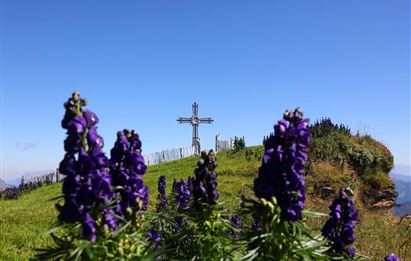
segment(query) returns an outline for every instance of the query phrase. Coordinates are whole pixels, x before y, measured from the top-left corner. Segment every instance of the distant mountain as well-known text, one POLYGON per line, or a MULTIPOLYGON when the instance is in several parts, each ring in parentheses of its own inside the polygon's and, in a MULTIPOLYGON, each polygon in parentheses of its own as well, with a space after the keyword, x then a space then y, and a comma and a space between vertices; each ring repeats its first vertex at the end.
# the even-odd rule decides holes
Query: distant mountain
POLYGON ((390 175, 395 184, 398 195, 396 202, 399 206, 393 208, 393 213, 398 216, 402 216, 406 214, 411 215, 411 166, 400 165, 395 167, 390 173, 390 175))
POLYGON ((397 192, 399 194, 397 198, 396 203, 400 204, 411 201, 411 180, 409 181, 404 181, 403 179, 395 178, 397 177, 392 177, 393 180, 395 184, 397 192))
POLYGON ((7 188, 10 187, 12 186, 1 179, 0 180, 0 191, 2 191, 7 188))
POLYGON ((394 207, 393 209, 393 213, 397 216, 401 217, 405 215, 411 215, 411 201, 407 201, 409 202, 406 202, 397 207, 394 207))
POLYGON ((410 181, 411 183, 411 166, 403 165, 395 165, 393 169, 392 170, 391 169, 390 176, 399 178, 400 179, 405 179, 405 181, 410 181))

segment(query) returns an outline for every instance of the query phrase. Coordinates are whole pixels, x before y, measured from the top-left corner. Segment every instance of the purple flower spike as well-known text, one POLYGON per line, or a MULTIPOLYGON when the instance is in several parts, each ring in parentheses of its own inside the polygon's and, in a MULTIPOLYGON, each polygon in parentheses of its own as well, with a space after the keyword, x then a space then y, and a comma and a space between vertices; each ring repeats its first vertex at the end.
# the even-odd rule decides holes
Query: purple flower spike
POLYGON ((120 196, 121 200, 115 208, 118 215, 122 216, 129 211, 126 209, 132 209, 133 213, 148 209, 148 187, 144 185, 142 178, 146 170, 146 167, 143 156, 141 154, 141 146, 142 144, 137 133, 134 130, 130 131, 126 129, 117 133, 117 139, 111 151, 111 158, 109 162, 109 167, 113 185, 123 187, 116 190, 116 194, 120 196), (136 204, 138 200, 140 203, 136 204))
POLYGON ((198 168, 194 170, 195 176, 193 182, 193 194, 196 200, 201 201, 205 203, 212 204, 216 204, 220 194, 217 189, 217 172, 214 170, 217 166, 216 157, 213 151, 211 149, 208 153, 202 152, 201 158, 198 162, 198 168))
POLYGON ((160 250, 158 249, 162 246, 160 244, 161 238, 160 234, 155 230, 153 229, 149 229, 151 230, 146 233, 146 236, 151 243, 154 250, 160 250))
POLYGON ((233 215, 230 220, 231 222, 231 224, 233 227, 238 229, 240 226, 239 220, 239 216, 237 215, 233 215))
POLYGON ((156 230, 152 229, 150 231, 146 233, 146 235, 149 239, 150 241, 154 242, 158 243, 161 239, 160 235, 156 230))
POLYGON ((265 143, 265 153, 262 160, 262 164, 259 170, 258 176, 254 181, 254 190, 257 197, 269 200, 275 196, 282 210, 282 219, 292 222, 301 220, 302 216, 302 211, 305 205, 305 185, 303 172, 305 163, 308 158, 308 148, 311 143, 310 134, 308 124, 308 119, 303 119, 303 114, 298 108, 292 112, 287 110, 283 118, 274 126, 275 134, 270 136, 265 143))
POLYGON ((89 127, 92 127, 98 124, 99 120, 97 116, 97 115, 92 112, 88 110, 87 110, 83 113, 84 117, 84 118, 86 122, 89 127))
POLYGON ((82 222, 81 232, 84 238, 90 241, 95 242, 96 240, 96 225, 95 221, 91 218, 90 214, 87 213, 85 216, 83 223, 82 222))
POLYGON ((385 257, 383 261, 400 261, 400 259, 393 253, 391 253, 391 254, 385 257))
POLYGON ((72 97, 65 103, 66 112, 62 121, 62 127, 67 130, 67 137, 64 142, 64 146, 66 153, 59 166, 59 171, 66 176, 63 182, 62 190, 64 198, 64 206, 58 206, 59 212, 59 220, 63 222, 73 223, 78 222, 82 223, 81 232, 84 238, 91 241, 96 241, 98 233, 97 225, 94 220, 100 220, 100 213, 103 218, 103 222, 108 224, 110 228, 115 229, 117 221, 114 215, 105 214, 95 210, 109 203, 113 196, 111 189, 111 179, 107 170, 108 166, 108 160, 103 151, 104 141, 97 131, 98 118, 94 113, 88 110, 84 111, 81 109, 86 103, 84 99, 81 99, 79 93, 73 93, 72 97))
POLYGON ((355 254, 355 250, 354 247, 346 247, 353 243, 355 239, 354 234, 355 223, 357 219, 358 215, 355 206, 353 198, 348 195, 353 193, 348 189, 341 189, 340 192, 339 198, 335 199, 329 207, 330 211, 330 216, 323 228, 322 231, 323 236, 332 242, 334 251, 338 253, 346 252, 349 257, 353 258, 355 254))
POLYGON ((188 209, 189 209, 189 204, 190 194, 191 196, 187 182, 183 179, 182 178, 180 182, 176 182, 175 187, 176 193, 177 191, 176 202, 179 207, 179 209, 184 211, 188 209))
POLYGON ((103 209, 102 213, 103 219, 103 224, 107 225, 111 230, 112 231, 116 231, 118 227, 118 221, 115 217, 114 211, 111 209, 103 209))
POLYGON ((158 200, 157 211, 163 211, 167 209, 168 207, 168 202, 166 194, 166 177, 164 176, 160 176, 158 180, 158 193, 159 191, 158 200))

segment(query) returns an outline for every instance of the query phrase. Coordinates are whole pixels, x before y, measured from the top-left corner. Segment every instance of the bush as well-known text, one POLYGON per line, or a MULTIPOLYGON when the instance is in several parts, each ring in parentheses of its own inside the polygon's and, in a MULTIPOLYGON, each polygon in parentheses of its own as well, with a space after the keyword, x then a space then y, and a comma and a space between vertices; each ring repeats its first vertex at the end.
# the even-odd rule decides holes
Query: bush
POLYGON ((393 184, 392 181, 389 176, 385 173, 381 171, 378 171, 372 174, 368 174, 365 178, 364 183, 369 186, 374 190, 384 190, 384 189, 392 187, 393 184))
POLYGON ((243 137, 241 138, 235 137, 234 142, 234 150, 237 151, 245 148, 246 144, 245 142, 245 138, 243 137))

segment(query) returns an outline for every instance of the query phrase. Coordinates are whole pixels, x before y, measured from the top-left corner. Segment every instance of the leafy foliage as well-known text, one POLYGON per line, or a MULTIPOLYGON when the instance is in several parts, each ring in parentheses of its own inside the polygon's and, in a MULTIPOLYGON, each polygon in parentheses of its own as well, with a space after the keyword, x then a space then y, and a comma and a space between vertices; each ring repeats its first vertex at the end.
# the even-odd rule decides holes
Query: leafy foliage
POLYGON ((343 184, 354 189, 357 183, 354 176, 348 173, 353 170, 362 181, 361 185, 365 195, 372 201, 380 190, 394 187, 393 183, 387 175, 393 166, 393 157, 389 150, 382 144, 376 141, 369 135, 360 136, 359 134, 352 136, 349 127, 332 123, 331 119, 325 118, 310 126, 310 130, 313 138, 309 153, 310 157, 309 162, 306 169, 308 174, 314 173, 316 166, 320 165, 324 162, 331 162, 339 172, 334 175, 317 175, 317 182, 315 192, 318 195, 321 189, 333 186, 330 184, 343 184))
POLYGON ((341 260, 353 258, 343 253, 326 251, 335 245, 308 227, 305 222, 307 216, 324 216, 318 212, 303 210, 305 203, 304 167, 308 157, 308 151, 311 140, 308 125, 308 120, 303 118, 302 110, 287 111, 275 127, 275 133, 266 140, 259 174, 254 183, 254 190, 256 197, 244 197, 243 206, 240 213, 247 225, 249 217, 254 220, 252 227, 240 226, 235 215, 225 208, 217 188, 217 156, 212 152, 203 152, 192 177, 178 181, 174 180, 172 194, 167 198, 165 177, 161 176, 158 183, 159 193, 156 212, 148 212, 148 188, 144 184, 141 177, 146 169, 141 153, 141 141, 136 133, 125 131, 119 133, 109 161, 100 152, 102 145, 102 139, 95 130, 95 115, 87 111, 83 113, 81 108, 85 103, 75 94, 66 106, 66 115, 63 121, 63 127, 68 129, 68 137, 65 143, 66 155, 60 167, 69 178, 64 182, 63 191, 65 201, 68 205, 65 216, 60 206, 60 223, 56 228, 59 234, 52 234, 54 245, 39 250, 38 259, 89 260, 144 260, 148 259, 207 260, 341 260), (88 190, 89 198, 84 198, 84 189, 88 190), (88 178, 100 181, 88 183, 88 178), (75 153, 80 153, 79 157, 73 157, 75 153), (105 174, 110 168, 110 175, 105 174))
POLYGON ((316 235, 305 226, 304 222, 290 222, 282 220, 281 209, 274 196, 270 201, 265 199, 253 198, 244 199, 246 203, 243 215, 253 215, 261 225, 250 231, 246 234, 245 239, 247 243, 247 253, 244 258, 247 260, 329 260, 333 258, 325 254, 328 248, 324 239, 320 235, 316 235))

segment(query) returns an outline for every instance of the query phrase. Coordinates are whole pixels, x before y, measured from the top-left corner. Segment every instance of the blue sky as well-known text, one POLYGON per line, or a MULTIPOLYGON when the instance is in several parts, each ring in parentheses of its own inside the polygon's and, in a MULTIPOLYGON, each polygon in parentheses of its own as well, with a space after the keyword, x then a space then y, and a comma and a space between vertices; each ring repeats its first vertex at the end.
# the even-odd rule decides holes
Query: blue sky
POLYGON ((222 137, 245 136, 248 145, 260 144, 264 135, 268 134, 285 109, 300 106, 311 121, 324 116, 331 117, 334 122, 347 124, 351 129, 370 134, 387 145, 394 155, 396 164, 410 165, 410 3, 404 0, 320 1, 148 1, 37 1, 3 0, 1 4, 1 175, 6 181, 19 177, 26 171, 54 169, 63 157, 64 130, 59 126, 64 112, 62 103, 77 89, 89 100, 89 106, 100 118, 99 130, 106 142, 105 152, 109 152, 114 142, 116 130, 130 128, 138 130, 143 142, 143 152, 147 153, 191 144, 191 126, 177 124, 176 119, 180 116, 190 116, 192 102, 198 101, 200 117, 214 117, 214 124, 201 126, 199 131, 203 147, 212 148, 215 135, 220 132, 222 137))

